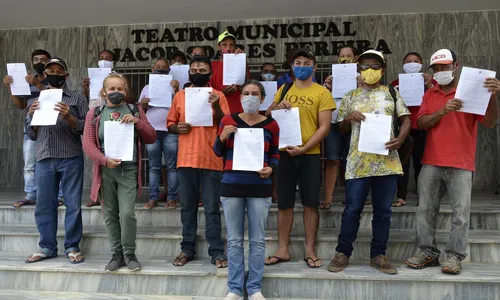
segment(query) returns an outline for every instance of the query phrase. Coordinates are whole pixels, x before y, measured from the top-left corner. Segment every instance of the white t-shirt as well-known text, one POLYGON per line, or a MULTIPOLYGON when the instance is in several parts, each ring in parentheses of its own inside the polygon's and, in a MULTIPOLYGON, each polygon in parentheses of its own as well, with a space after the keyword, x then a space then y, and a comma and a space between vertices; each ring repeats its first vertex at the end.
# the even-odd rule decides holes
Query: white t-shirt
MULTIPOLYGON (((153 128, 157 131, 168 131, 166 124, 168 115, 170 108, 158 107, 154 107, 150 106, 147 111, 146 115, 149 121, 153 128)), ((149 97, 149 85, 146 85, 142 90, 138 101, 142 101, 143 98, 149 97)))

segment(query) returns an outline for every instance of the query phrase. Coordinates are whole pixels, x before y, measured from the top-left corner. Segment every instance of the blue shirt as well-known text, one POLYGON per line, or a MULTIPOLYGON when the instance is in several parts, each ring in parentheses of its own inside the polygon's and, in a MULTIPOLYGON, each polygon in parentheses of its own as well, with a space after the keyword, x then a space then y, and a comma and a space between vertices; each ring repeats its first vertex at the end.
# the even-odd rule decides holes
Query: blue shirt
MULTIPOLYGON (((294 81, 291 76, 290 73, 290 71, 287 72, 279 77, 278 76, 277 83, 278 89, 283 85, 287 83, 290 83, 294 81)), ((313 76, 312 78, 313 82, 316 82, 316 78, 313 76)))

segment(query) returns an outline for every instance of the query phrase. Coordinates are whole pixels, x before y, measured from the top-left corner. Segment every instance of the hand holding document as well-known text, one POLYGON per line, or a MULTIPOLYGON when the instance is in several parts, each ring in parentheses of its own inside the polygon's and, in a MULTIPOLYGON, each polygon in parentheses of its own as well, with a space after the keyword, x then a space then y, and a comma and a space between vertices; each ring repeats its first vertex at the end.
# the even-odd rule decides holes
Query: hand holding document
POLYGON ((262 169, 264 165, 264 133, 262 128, 238 128, 238 130, 235 134, 234 140, 233 163, 233 170, 244 171, 257 171, 262 169))
POLYGON ((392 116, 368 113, 364 113, 365 120, 361 122, 360 132, 358 146, 358 151, 363 152, 376 154, 383 155, 389 155, 389 150, 387 149, 385 144, 390 141, 392 126, 392 116))
POLYGON ((399 74, 399 91, 403 100, 407 106, 421 106, 422 100, 424 93, 424 78, 422 73, 411 73, 409 74, 399 74))
POLYGON ((496 77, 496 72, 487 70, 467 67, 463 67, 458 84, 455 96, 455 98, 462 100, 463 104, 461 112, 476 114, 484 116, 486 112, 492 93, 488 91, 488 89, 484 87, 484 83, 487 77, 496 77))
POLYGON ((183 88, 185 84, 189 82, 189 65, 172 65, 174 66, 170 66, 170 71, 169 75, 172 75, 172 79, 178 81, 179 83, 179 90, 183 88))
POLYGON ((193 127, 213 126, 213 113, 211 105, 209 102, 209 92, 212 92, 212 88, 206 87, 195 87, 191 88, 185 88, 185 121, 193 127))
POLYGON ((26 67, 24 63, 7 63, 7 69, 8 75, 12 77, 13 81, 10 85, 11 94, 16 96, 31 95, 31 92, 29 84, 26 80, 27 72, 26 67))
POLYGON ((88 73, 90 80, 90 99, 99 99, 99 95, 102 88, 104 79, 111 73, 111 68, 88 68, 88 73))
POLYGON ((63 89, 48 89, 40 92, 39 99, 38 97, 39 104, 39 108, 34 112, 33 117, 31 122, 31 126, 43 126, 56 125, 59 113, 59 111, 54 110, 55 106, 58 102, 62 101, 62 97, 63 89))
POLYGON ((332 84, 332 96, 335 98, 341 98, 348 92, 352 90, 357 88, 357 64, 352 63, 350 64, 332 64, 332 75, 333 79, 332 84))
POLYGON ((284 109, 282 110, 272 110, 272 116, 277 122, 280 128, 279 147, 281 149, 287 146, 298 146, 302 145, 301 127, 300 122, 299 112, 299 108, 295 107, 289 110, 284 109))
POLYGON ((223 54, 223 85, 233 85, 231 84, 241 85, 244 83, 246 76, 246 56, 245 52, 240 54, 223 54))
POLYGON ((150 100, 149 105, 159 107, 171 107, 172 101, 172 96, 173 90, 171 84, 172 79, 172 75, 168 75, 150 74, 149 77, 149 96, 150 100))
POLYGON ((104 140, 105 156, 109 158, 117 159, 121 159, 123 161, 133 161, 134 137, 134 123, 122 123, 114 121, 104 121, 104 140))
POLYGON ((266 111, 273 102, 275 96, 277 92, 277 82, 275 81, 261 81, 260 83, 264 86, 266 95, 264 100, 261 104, 259 108, 260 111, 266 111))

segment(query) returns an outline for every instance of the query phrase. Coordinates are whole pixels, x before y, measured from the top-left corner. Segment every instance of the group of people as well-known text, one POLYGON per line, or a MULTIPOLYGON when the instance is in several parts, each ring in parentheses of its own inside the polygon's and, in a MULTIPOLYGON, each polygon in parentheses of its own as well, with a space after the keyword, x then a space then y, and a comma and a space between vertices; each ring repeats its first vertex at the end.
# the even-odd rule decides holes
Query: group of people
MULTIPOLYGON (((99 99, 89 99, 89 79, 84 80, 82 93, 70 91, 65 83, 69 75, 66 62, 41 50, 33 51, 32 62, 37 74, 26 77, 33 93, 24 97, 11 96, 19 109, 29 108, 25 124, 25 184, 26 198, 15 206, 36 203, 35 217, 40 236, 39 249, 25 261, 31 263, 56 257, 58 191, 62 191, 66 208, 64 249, 70 263, 78 264, 85 260, 78 246, 82 236, 81 208, 83 177, 83 152, 93 163, 92 186, 89 205, 101 205, 113 258, 104 268, 112 273, 125 266, 134 271, 142 269, 135 252, 136 229, 135 202, 141 187, 142 145, 146 144, 150 165, 149 199, 145 208, 154 208, 160 199, 162 153, 166 161, 167 207, 175 207, 180 196, 182 228, 181 252, 173 261, 174 266, 183 266, 196 258, 198 208, 202 200, 206 221, 205 233, 212 263, 218 268, 229 267, 227 300, 241 300, 246 289, 251 300, 265 299, 261 292, 264 267, 291 260, 289 246, 294 216, 296 185, 304 208, 305 245, 304 263, 311 268, 320 268, 323 263, 317 255, 315 247, 319 224, 319 209, 329 209, 332 204, 332 196, 341 160, 346 161, 345 170, 346 186, 345 205, 336 252, 328 267, 330 272, 340 272, 348 266, 359 227, 361 214, 371 189, 373 211, 370 265, 387 274, 398 273, 386 255, 393 206, 405 205, 410 156, 413 160, 418 189, 417 244, 422 252, 406 260, 408 266, 417 269, 439 265, 439 252, 434 238, 442 189, 447 191, 453 212, 451 236, 445 250, 448 257, 441 265, 444 273, 459 274, 466 254, 478 122, 489 128, 495 127, 498 117, 497 94, 500 90, 500 80, 488 77, 484 85, 492 94, 485 116, 459 112, 464 101, 455 98, 460 64, 454 52, 446 49, 439 50, 429 59, 432 75, 424 74, 426 92, 420 107, 407 107, 398 90, 397 79, 389 87, 381 84, 386 68, 386 60, 382 53, 372 50, 360 54, 349 44, 340 49, 338 63, 358 63, 358 87, 337 100, 332 97, 333 77, 328 77, 322 85, 315 82, 317 63, 313 51, 305 48, 288 53, 286 64, 290 71, 278 78, 274 64, 263 64, 262 81, 278 81, 279 90, 267 112, 258 112, 267 93, 258 80, 248 80, 242 85, 223 86, 223 60, 210 60, 202 48, 194 48, 188 59, 181 51, 170 60, 158 58, 151 69, 154 74, 168 74, 171 64, 189 64, 189 82, 181 89, 177 81, 172 80, 173 100, 170 108, 149 107, 149 88, 145 86, 138 100, 133 94, 126 78, 114 72, 105 77, 99 99), (264 131, 264 159, 262 169, 255 172, 233 170, 235 135, 242 128, 258 128, 264 131), (391 139, 386 142, 387 156, 358 151, 360 128, 368 113, 392 116, 391 139), (104 122, 110 121, 133 124, 135 137, 133 160, 125 162, 104 155, 104 122), (213 126, 193 126, 186 121, 186 89, 212 87, 209 97, 213 118, 213 126), (272 111, 299 108, 302 145, 279 149, 280 127, 272 117, 272 111), (63 89, 63 98, 54 108, 60 112, 55 126, 31 126, 32 114, 39 108, 38 95, 43 89, 63 89), (274 195, 278 206, 278 249, 272 256, 265 258, 265 224, 274 195), (326 148, 325 200, 320 200, 321 165, 320 144, 324 141, 326 148), (248 274, 245 287, 245 263, 244 254, 245 210, 248 218, 249 247, 248 274), (222 237, 220 205, 222 205, 227 227, 227 257, 222 237)), ((419 53, 411 52, 403 58, 404 73, 422 72, 423 59, 419 53)), ((218 38, 219 53, 241 53, 232 34, 225 31, 218 38)), ((99 67, 113 67, 113 52, 105 50, 99 54, 99 67)), ((6 76, 3 84, 10 85, 13 78, 6 76)))

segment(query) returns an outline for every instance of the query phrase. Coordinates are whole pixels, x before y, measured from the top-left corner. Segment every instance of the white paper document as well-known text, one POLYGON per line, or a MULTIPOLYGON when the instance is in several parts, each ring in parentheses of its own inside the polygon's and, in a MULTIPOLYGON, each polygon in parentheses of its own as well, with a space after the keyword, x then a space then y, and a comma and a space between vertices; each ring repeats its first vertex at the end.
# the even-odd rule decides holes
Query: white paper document
POLYGON ((58 102, 62 101, 62 97, 63 89, 48 89, 40 92, 39 99, 38 97, 39 104, 39 108, 35 111, 31 122, 31 126, 43 126, 56 125, 59 113, 58 111, 54 110, 55 106, 58 102))
POLYGON ((422 100, 424 93, 424 78, 422 73, 412 73, 410 74, 399 74, 399 91, 404 102, 408 106, 421 106, 422 100))
POLYGON ((385 144, 390 141, 392 125, 392 116, 367 113, 363 113, 366 119, 361 122, 360 132, 358 146, 358 151, 363 152, 384 155, 388 155, 389 151, 386 147, 385 144))
POLYGON ((233 85, 231 84, 241 85, 245 82, 246 74, 246 56, 245 52, 240 54, 223 54, 223 85, 233 85))
POLYGON ((357 64, 352 63, 350 64, 332 64, 332 75, 333 79, 332 84, 332 96, 335 98, 341 98, 348 92, 352 90, 357 88, 357 64))
POLYGON ((256 171, 261 170, 264 166, 264 133, 262 128, 238 128, 234 138, 233 165, 232 169, 240 171, 256 171))
POLYGON ((7 69, 8 75, 12 77, 13 81, 10 87, 12 95, 19 96, 26 96, 31 95, 31 92, 29 84, 25 78, 27 75, 26 65, 23 63, 7 63, 7 69))
POLYGON ((170 71, 169 75, 172 75, 173 80, 177 80, 179 83, 179 89, 183 89, 184 85, 189 82, 189 65, 172 65, 174 66, 170 66, 170 71))
POLYGON ((264 100, 261 104, 259 108, 260 111, 266 111, 273 102, 275 96, 277 92, 277 81, 261 81, 260 83, 262 84, 265 90, 266 95, 264 100))
POLYGON ((121 159, 123 161, 133 161, 134 137, 134 123, 122 123, 114 121, 104 121, 104 140, 105 156, 109 158, 117 159, 121 159))
POLYGON ((213 126, 213 113, 211 105, 209 102, 209 92, 212 92, 212 88, 204 87, 205 88, 194 87, 192 88, 185 88, 185 121, 195 127, 213 126))
POLYGON ((159 107, 171 107, 172 101, 172 97, 173 89, 171 85, 172 75, 168 75, 150 74, 149 77, 149 96, 150 100, 149 105, 159 107))
POLYGON ((90 99, 100 99, 99 94, 103 86, 103 82, 106 77, 111 73, 111 68, 88 68, 88 73, 90 80, 90 99))
POLYGON ((272 116, 277 122, 280 128, 279 147, 281 149, 287 146, 298 146, 302 145, 301 127, 300 122, 299 112, 299 108, 295 107, 289 110, 284 109, 282 110, 272 110, 272 116))
POLYGON ((461 112, 476 114, 485 116, 486 111, 492 94, 483 86, 487 77, 496 77, 496 72, 487 70, 467 67, 463 67, 458 84, 455 96, 455 98, 462 100, 464 102, 461 112))

